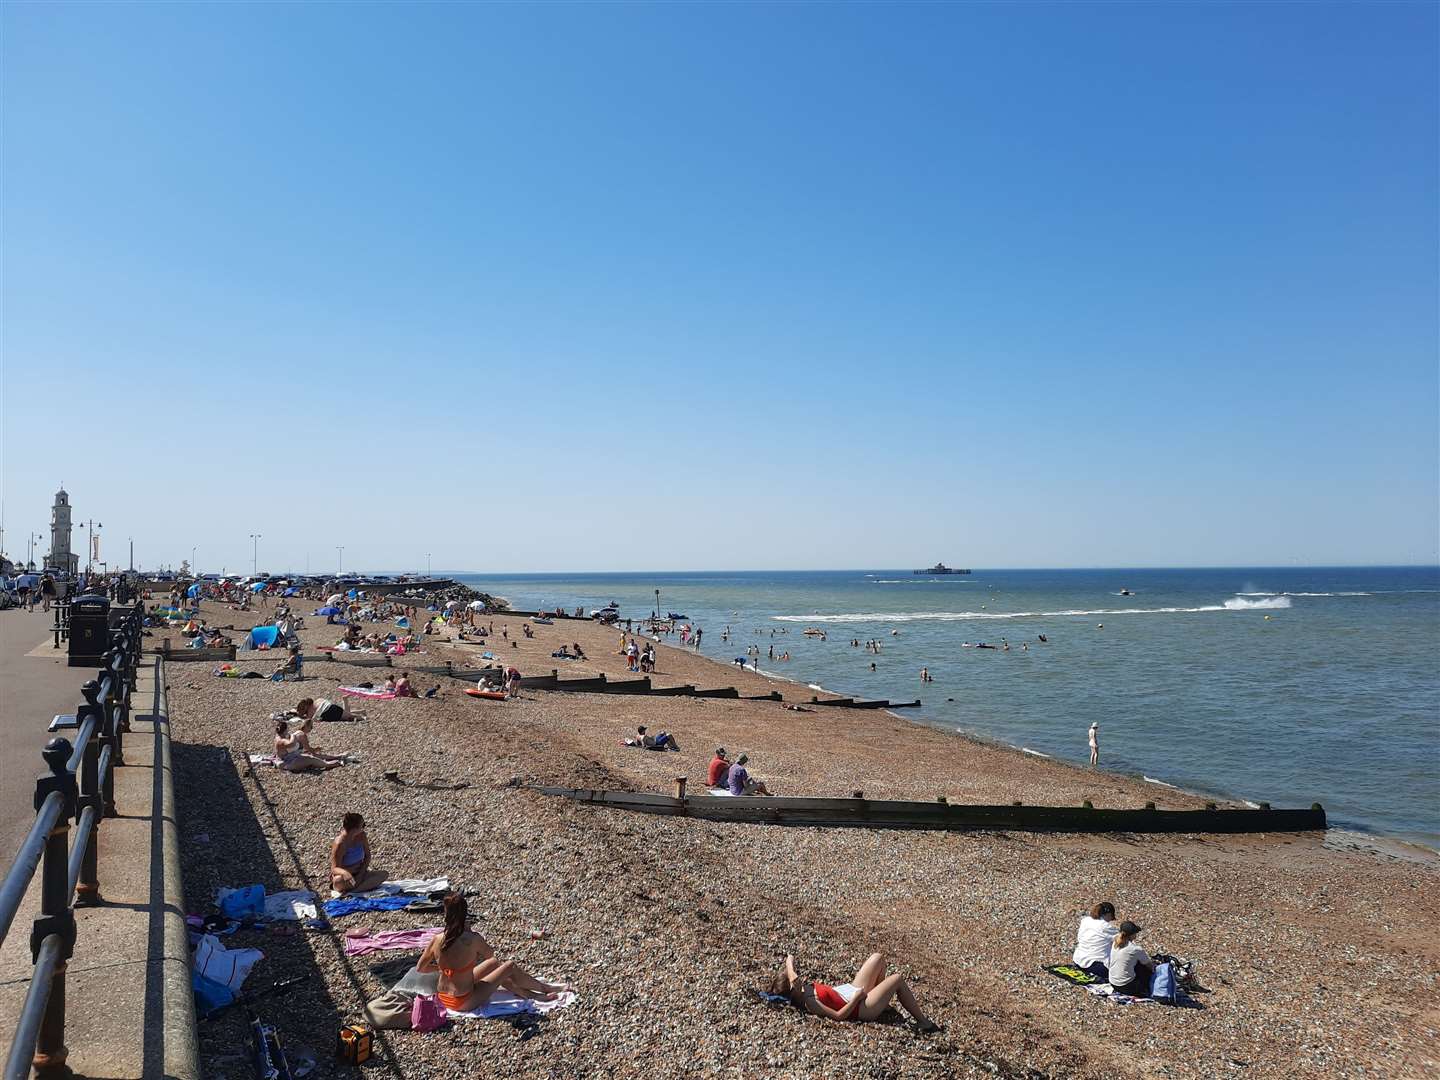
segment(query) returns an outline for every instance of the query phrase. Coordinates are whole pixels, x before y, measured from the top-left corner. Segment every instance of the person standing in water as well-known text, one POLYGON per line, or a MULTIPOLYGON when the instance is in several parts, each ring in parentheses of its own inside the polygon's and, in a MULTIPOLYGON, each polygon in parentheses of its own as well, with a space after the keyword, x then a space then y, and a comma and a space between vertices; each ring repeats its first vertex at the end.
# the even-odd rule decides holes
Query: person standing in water
POLYGON ((1099 745, 1098 730, 1098 722, 1092 722, 1089 728, 1088 735, 1088 740, 1090 755, 1090 764, 1093 766, 1098 766, 1099 745))

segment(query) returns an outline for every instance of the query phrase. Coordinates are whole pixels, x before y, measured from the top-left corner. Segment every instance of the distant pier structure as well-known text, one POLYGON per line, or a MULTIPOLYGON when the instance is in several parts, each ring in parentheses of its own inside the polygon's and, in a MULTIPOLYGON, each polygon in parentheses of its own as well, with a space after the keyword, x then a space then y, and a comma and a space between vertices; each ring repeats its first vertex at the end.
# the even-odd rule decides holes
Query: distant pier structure
POLYGON ((78 572, 78 555, 72 551, 72 527, 71 508, 68 494, 62 486, 56 493, 52 511, 50 552, 45 565, 74 574, 78 572))

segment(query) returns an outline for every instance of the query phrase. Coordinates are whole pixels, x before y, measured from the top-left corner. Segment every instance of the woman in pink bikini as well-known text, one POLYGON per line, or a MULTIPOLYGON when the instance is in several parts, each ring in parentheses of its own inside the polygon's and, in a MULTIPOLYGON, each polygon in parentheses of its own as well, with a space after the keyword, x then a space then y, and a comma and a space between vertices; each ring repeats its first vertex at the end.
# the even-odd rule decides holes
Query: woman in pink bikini
POLYGON ((511 961, 498 961, 491 946, 484 938, 469 928, 467 902, 463 896, 452 893, 444 899, 444 933, 429 940, 417 964, 417 970, 422 973, 439 972, 437 997, 445 1008, 459 1012, 479 1009, 500 986, 520 997, 541 1001, 552 1001, 564 987, 545 983, 531 976, 511 961))
POLYGON ((901 1007, 914 1019, 920 1033, 939 1031, 941 1027, 924 1014, 908 984, 898 974, 886 975, 886 959, 879 953, 870 956, 855 974, 851 983, 834 986, 817 982, 804 982, 798 977, 792 956, 787 955, 782 970, 771 980, 771 993, 787 997, 794 1005, 811 1014, 838 1021, 873 1021, 879 1018, 897 997, 901 1007))

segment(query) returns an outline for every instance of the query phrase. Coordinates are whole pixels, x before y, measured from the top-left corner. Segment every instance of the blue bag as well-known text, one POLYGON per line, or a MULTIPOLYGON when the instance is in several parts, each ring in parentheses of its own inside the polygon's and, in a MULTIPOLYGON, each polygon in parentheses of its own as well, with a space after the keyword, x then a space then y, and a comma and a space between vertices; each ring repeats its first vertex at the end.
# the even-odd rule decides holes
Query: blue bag
POLYGON ((1176 984, 1174 966, 1171 962, 1161 962, 1156 964, 1152 977, 1149 997, 1159 1003, 1172 1005, 1176 1004, 1176 984))
POLYGON ((192 984, 197 1006, 202 1015, 230 1004, 237 1000, 234 992, 224 985, 207 977, 196 971, 192 971, 192 984))
POLYGON ((217 894, 217 905, 221 913, 232 919, 240 919, 247 915, 260 915, 264 912, 265 890, 262 885, 250 885, 235 889, 221 888, 217 894))

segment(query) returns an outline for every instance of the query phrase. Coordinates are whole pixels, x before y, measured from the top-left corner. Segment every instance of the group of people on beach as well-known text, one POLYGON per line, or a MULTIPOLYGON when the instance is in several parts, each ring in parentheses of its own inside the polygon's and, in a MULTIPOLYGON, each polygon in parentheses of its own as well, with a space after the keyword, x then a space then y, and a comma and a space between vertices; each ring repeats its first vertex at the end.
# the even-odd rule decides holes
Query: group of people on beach
POLYGON ((1117 921, 1115 906, 1110 900, 1096 903, 1080 920, 1072 960, 1075 966, 1108 983, 1116 993, 1137 997, 1149 997, 1155 962, 1136 941, 1143 929, 1131 920, 1117 921))

